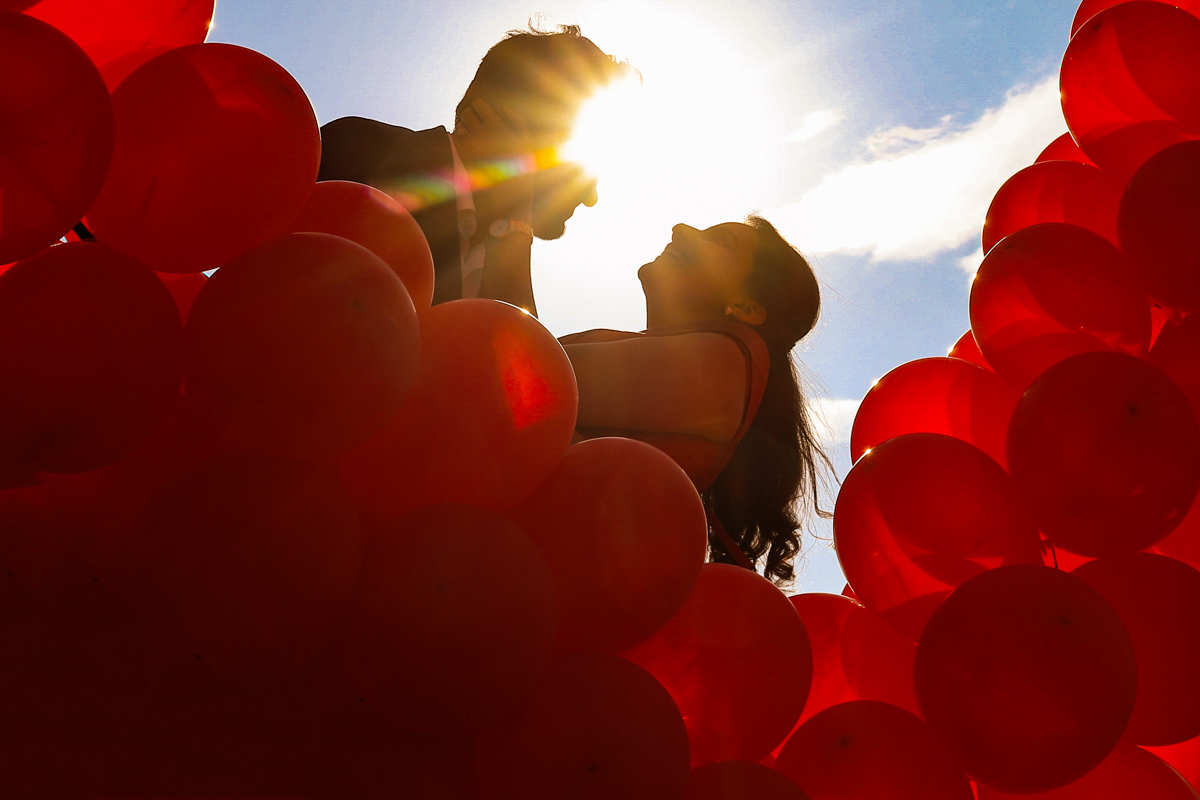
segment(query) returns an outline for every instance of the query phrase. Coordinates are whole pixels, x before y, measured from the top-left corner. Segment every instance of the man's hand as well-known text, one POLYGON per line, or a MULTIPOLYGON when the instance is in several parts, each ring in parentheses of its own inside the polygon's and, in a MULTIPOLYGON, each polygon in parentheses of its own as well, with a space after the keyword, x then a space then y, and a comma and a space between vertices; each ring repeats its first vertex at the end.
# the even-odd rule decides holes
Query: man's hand
POLYGON ((508 118, 507 123, 483 98, 477 98, 461 116, 455 133, 456 145, 471 176, 479 231, 486 231, 491 222, 498 219, 517 219, 530 223, 534 195, 537 185, 535 143, 528 133, 525 121, 519 113, 506 106, 503 110, 508 118))

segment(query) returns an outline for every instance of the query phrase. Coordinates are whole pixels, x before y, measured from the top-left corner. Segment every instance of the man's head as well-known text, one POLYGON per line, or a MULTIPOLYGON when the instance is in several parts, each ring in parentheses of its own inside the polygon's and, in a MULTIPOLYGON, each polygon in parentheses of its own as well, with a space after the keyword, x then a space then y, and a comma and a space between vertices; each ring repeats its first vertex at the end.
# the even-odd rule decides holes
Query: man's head
MULTIPOLYGON (((554 151, 568 140, 581 105, 599 89, 633 70, 601 51, 574 26, 560 26, 554 31, 544 31, 531 27, 529 31, 512 31, 486 53, 456 110, 456 128, 477 99, 483 99, 507 123, 514 128, 505 109, 518 113, 535 151, 554 151)), ((566 221, 578 205, 593 205, 596 201, 596 181, 573 164, 561 164, 542 170, 536 178, 533 227, 538 238, 553 239, 562 235, 566 221)))

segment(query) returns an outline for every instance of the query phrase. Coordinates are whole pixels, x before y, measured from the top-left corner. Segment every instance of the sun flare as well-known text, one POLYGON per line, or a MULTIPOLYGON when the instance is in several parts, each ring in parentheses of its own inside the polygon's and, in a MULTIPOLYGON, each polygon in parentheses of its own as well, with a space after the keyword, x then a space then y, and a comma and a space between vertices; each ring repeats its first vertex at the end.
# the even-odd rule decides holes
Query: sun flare
MULTIPOLYGON (((562 148, 561 158, 579 163, 598 180, 599 204, 572 217, 564 238, 535 249, 535 273, 544 263, 547 281, 593 293, 619 294, 631 326, 643 312, 635 271, 656 256, 670 239, 672 225, 682 222, 699 228, 741 218, 770 204, 763 193, 774 177, 769 170, 771 146, 779 137, 771 125, 769 93, 761 76, 762 70, 729 29, 701 17, 681 5, 653 0, 629 0, 595 6, 581 22, 584 33, 606 52, 628 62, 642 77, 621 82, 599 93, 580 110, 572 139, 562 148)), ((582 309, 568 309, 576 318, 582 309)))

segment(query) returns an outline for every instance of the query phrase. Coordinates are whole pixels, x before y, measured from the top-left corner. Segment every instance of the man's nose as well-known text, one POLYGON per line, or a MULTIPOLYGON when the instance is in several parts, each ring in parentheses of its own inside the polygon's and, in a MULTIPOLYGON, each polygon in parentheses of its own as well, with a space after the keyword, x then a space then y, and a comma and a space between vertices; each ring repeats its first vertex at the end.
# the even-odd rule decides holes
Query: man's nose
POLYGON ((583 195, 583 205, 590 208, 595 206, 598 201, 597 185, 594 181, 585 191, 583 195))
POLYGON ((696 229, 685 224, 680 223, 672 227, 672 239, 675 240, 677 239, 682 241, 690 238, 697 232, 696 229))

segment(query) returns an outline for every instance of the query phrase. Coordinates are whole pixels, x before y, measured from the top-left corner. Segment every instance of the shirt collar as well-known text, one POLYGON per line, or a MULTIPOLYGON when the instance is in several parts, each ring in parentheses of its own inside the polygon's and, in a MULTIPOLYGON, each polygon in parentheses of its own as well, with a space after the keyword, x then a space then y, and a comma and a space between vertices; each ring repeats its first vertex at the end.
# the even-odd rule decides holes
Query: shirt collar
POLYGON ((477 227, 474 204, 469 175, 459 154, 452 134, 448 134, 453 164, 453 178, 456 196, 456 207, 458 214, 458 219, 460 236, 466 239, 473 237, 477 227))

